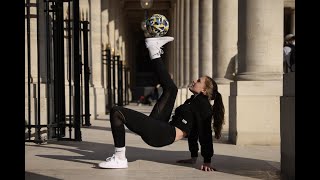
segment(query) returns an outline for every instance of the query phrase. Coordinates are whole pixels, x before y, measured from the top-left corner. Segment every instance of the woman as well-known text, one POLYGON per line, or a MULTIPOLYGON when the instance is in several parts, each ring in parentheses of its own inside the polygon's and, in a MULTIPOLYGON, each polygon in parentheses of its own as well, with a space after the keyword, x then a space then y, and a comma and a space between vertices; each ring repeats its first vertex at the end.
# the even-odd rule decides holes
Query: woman
POLYGON ((212 115, 214 118, 214 129, 216 138, 220 138, 222 126, 224 119, 224 110, 221 95, 217 90, 217 85, 212 78, 205 76, 195 81, 190 85, 189 89, 194 95, 183 104, 176 108, 174 115, 170 118, 174 105, 177 93, 177 87, 172 80, 161 59, 162 50, 162 46, 175 39, 172 37, 160 37, 158 38, 148 38, 145 40, 153 66, 163 89, 163 93, 155 105, 149 116, 133 110, 121 107, 114 106, 111 111, 110 116, 110 120, 115 148, 115 152, 113 156, 106 159, 106 161, 99 163, 99 167, 104 168, 128 168, 128 163, 125 154, 125 131, 124 124, 129 129, 140 136, 149 145, 155 147, 161 147, 172 144, 172 143, 189 136, 191 137, 198 136, 201 146, 201 154, 204 158, 204 162, 200 169, 206 171, 211 171, 215 170, 211 165, 211 158, 213 155, 212 132, 211 127, 212 115), (218 99, 218 103, 211 107, 210 100, 218 99))

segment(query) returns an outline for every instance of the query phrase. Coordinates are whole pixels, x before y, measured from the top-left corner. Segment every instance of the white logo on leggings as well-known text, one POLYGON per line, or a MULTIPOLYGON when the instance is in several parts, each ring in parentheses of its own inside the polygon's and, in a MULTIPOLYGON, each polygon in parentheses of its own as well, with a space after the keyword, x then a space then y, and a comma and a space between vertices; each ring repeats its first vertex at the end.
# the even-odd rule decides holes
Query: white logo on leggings
POLYGON ((187 121, 183 119, 182 118, 182 122, 185 124, 187 124, 187 121))

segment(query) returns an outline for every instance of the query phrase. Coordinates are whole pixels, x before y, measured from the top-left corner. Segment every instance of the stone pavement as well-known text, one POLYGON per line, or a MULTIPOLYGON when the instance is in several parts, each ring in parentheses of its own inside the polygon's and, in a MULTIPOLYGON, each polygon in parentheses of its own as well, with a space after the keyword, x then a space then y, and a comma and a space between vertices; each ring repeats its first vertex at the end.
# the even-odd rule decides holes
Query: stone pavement
MULTIPOLYGON (((211 172, 205 172, 198 170, 202 162, 202 158, 200 154, 196 165, 185 165, 174 162, 179 159, 189 158, 188 145, 186 140, 182 140, 168 146, 160 148, 151 147, 144 143, 140 137, 128 130, 126 134, 126 153, 129 163, 129 169, 100 169, 96 167, 97 163, 112 155, 114 150, 113 145, 113 140, 108 115, 91 120, 92 126, 81 129, 82 133, 82 142, 68 141, 50 142, 40 145, 28 142, 25 143, 25 180, 58 180, 62 179, 91 180, 98 180, 102 179, 117 180, 131 179, 136 180, 168 180, 172 179, 177 180, 181 179, 185 180, 198 179, 202 180, 209 179, 229 180, 260 179, 280 179, 280 146, 240 145, 235 145, 229 144, 224 140, 214 142, 214 148, 215 154, 212 159, 212 164, 219 171, 211 172)), ((146 114, 150 113, 152 106, 138 106, 131 104, 126 107, 140 111, 146 114)))

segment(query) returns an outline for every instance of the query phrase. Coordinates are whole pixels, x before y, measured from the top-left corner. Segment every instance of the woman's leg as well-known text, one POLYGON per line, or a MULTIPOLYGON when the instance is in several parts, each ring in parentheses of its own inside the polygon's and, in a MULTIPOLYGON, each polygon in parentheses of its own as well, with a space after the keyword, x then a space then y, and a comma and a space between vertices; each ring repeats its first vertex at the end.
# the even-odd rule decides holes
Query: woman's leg
POLYGON ((159 78, 160 83, 163 89, 163 93, 154 106, 150 114, 150 117, 152 117, 158 120, 168 122, 172 113, 176 97, 178 91, 177 87, 174 83, 166 69, 164 64, 161 58, 157 58, 152 60, 152 65, 154 66, 156 73, 159 78))
POLYGON ((144 128, 143 120, 149 117, 139 112, 127 109, 120 107, 115 106, 111 108, 110 116, 110 120, 112 132, 114 143, 115 148, 115 152, 113 156, 108 158, 104 161, 98 164, 99 167, 104 168, 126 168, 128 167, 128 163, 125 154, 125 129, 124 125, 127 124, 131 125, 128 128, 134 132, 135 132, 140 135, 140 133, 144 131, 139 128, 144 128), (133 125, 130 124, 135 124, 133 125))
POLYGON ((164 92, 159 100, 148 117, 142 113, 121 107, 113 107, 110 114, 110 120, 114 142, 115 148, 115 154, 104 162, 99 163, 99 167, 104 168, 127 168, 128 166, 127 160, 125 157, 125 131, 124 124, 132 131, 140 135, 145 142, 150 145, 156 147, 160 147, 171 144, 175 139, 175 128, 167 123, 171 114, 177 93, 177 89, 160 58, 161 51, 162 53, 161 47, 168 42, 172 41, 173 37, 164 37, 162 38, 149 38, 146 41, 147 48, 149 49, 150 56, 153 61, 153 65, 157 73, 164 92))
POLYGON ((113 138, 115 147, 119 147, 120 148, 125 146, 125 129, 124 125, 126 125, 129 129, 135 133, 136 133, 141 136, 144 129, 145 128, 147 129, 144 124, 145 120, 148 116, 142 113, 129 109, 118 106, 114 106, 111 110, 110 116, 110 120, 113 138))
POLYGON ((170 118, 174 105, 177 93, 177 87, 174 83, 165 66, 161 58, 161 54, 163 53, 161 47, 168 42, 172 41, 174 39, 171 37, 161 37, 159 38, 147 38, 146 41, 146 47, 147 47, 149 51, 150 57, 152 60, 152 65, 163 89, 163 92, 161 96, 155 105, 151 113, 150 112, 150 117, 152 117, 158 120, 168 122, 170 118))
POLYGON ((120 148, 125 147, 125 131, 124 124, 130 130, 135 133, 141 136, 142 139, 149 145, 155 147, 160 147, 171 144, 175 138, 175 128, 166 122, 160 121, 148 116, 144 114, 133 110, 118 106, 114 106, 111 111, 111 115, 110 119, 112 131, 114 142, 115 148, 120 148))

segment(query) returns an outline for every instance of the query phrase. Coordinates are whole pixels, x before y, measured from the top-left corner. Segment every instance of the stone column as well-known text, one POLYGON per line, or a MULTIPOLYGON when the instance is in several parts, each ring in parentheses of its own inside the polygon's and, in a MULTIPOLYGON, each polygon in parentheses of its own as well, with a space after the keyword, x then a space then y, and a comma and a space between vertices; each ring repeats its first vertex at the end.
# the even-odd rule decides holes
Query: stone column
POLYGON ((121 59, 124 59, 123 54, 123 38, 121 34, 119 37, 119 45, 120 43, 119 48, 119 52, 121 59))
POLYGON ((215 81, 220 84, 227 84, 234 79, 235 67, 235 57, 237 54, 238 29, 238 0, 230 0, 226 1, 222 0, 216 0, 213 5, 214 9, 213 11, 214 15, 213 18, 214 18, 213 22, 214 27, 213 34, 213 61, 214 65, 213 70, 213 76, 215 81))
POLYGON ((199 0, 191 0, 190 11, 190 25, 191 23, 190 30, 190 67, 190 80, 197 80, 195 79, 199 78, 199 0))
POLYGON ((228 134, 229 124, 229 106, 230 86, 230 82, 233 81, 235 73, 235 61, 237 53, 238 29, 238 0, 217 0, 213 2, 213 67, 213 77, 218 85, 218 91, 221 93, 224 105, 225 111, 225 124, 223 127, 223 134, 228 134))
MULTIPOLYGON (((120 41, 119 37, 120 25, 120 18, 119 1, 115 1, 114 4, 115 26, 115 56, 120 55, 119 52, 120 41)), ((115 103, 119 103, 118 100, 119 95, 118 94, 118 68, 119 62, 118 60, 115 64, 115 88, 115 103)))
POLYGON ((89 100, 94 102, 94 107, 96 107, 94 111, 92 112, 94 116, 91 116, 91 118, 96 118, 97 116, 105 114, 105 94, 104 89, 102 86, 103 82, 102 81, 102 73, 103 67, 101 55, 102 51, 101 46, 101 0, 91 0, 90 3, 90 13, 91 18, 90 23, 91 47, 91 59, 92 63, 90 69, 91 67, 91 74, 93 86, 93 92, 95 96, 93 99, 93 97, 89 100))
MULTIPOLYGON (((31 62, 30 70, 31 78, 32 82, 37 83, 38 73, 37 67, 38 63, 38 51, 37 46, 38 48, 37 30, 37 19, 35 18, 30 18, 30 64, 31 62)), ((33 6, 30 6, 30 15, 31 17, 37 15, 37 8, 33 6)), ((25 30, 26 34, 25 39, 25 49, 26 53, 28 53, 27 49, 28 45, 27 36, 27 20, 25 23, 25 30)), ((25 75, 25 81, 27 84, 28 80, 28 64, 26 64, 25 75)), ((30 0, 30 4, 36 4, 36 0, 30 0)), ((29 62, 27 61, 28 56, 24 56, 26 57, 26 62, 29 62)), ((27 15, 27 11, 25 14, 27 15)))
POLYGON ((174 3, 173 5, 173 9, 172 22, 170 24, 170 28, 174 28, 170 30, 172 30, 172 36, 176 39, 173 42, 173 57, 172 61, 173 65, 172 73, 173 77, 173 79, 176 83, 176 70, 177 66, 176 61, 177 57, 176 53, 177 41, 177 31, 176 33, 177 29, 177 3, 174 3))
MULTIPOLYGON (((102 46, 102 50, 105 50, 109 43, 109 39, 108 28, 107 28, 109 20, 109 5, 108 1, 101 1, 101 36, 102 46)), ((103 81, 102 85, 104 88, 106 92, 107 90, 107 80, 106 75, 107 71, 106 66, 107 65, 103 64, 102 70, 102 74, 101 74, 103 81)), ((107 62, 103 62, 105 63, 107 62)))
MULTIPOLYGON (((190 3, 190 27, 189 25, 190 31, 189 35, 190 41, 190 52, 189 54, 190 58, 189 63, 190 61, 189 74, 189 83, 199 78, 199 0, 191 0, 190 3)), ((191 96, 192 92, 187 89, 187 98, 191 96)))
MULTIPOLYGON (((119 22, 120 22, 118 17, 117 17, 115 23, 115 53, 119 55, 119 54, 120 39, 118 38, 120 38, 119 31, 120 26, 119 22)), ((120 16, 119 15, 118 11, 117 10, 116 16, 120 16)))
MULTIPOLYGON (((46 18, 45 13, 46 15, 45 8, 45 2, 41 1, 38 1, 39 5, 38 6, 39 9, 38 10, 39 15, 38 16, 38 27, 39 29, 37 33, 38 33, 39 43, 39 52, 38 52, 40 64, 40 82, 43 83, 47 83, 47 59, 46 40, 47 36, 46 31, 46 18)), ((64 12, 63 16, 66 17, 67 15, 66 7, 65 7, 63 12, 64 12)), ((68 71, 65 71, 65 80, 67 84, 67 75, 68 71)), ((67 39, 64 40, 65 50, 67 46, 66 45, 67 39)), ((67 67, 69 66, 66 66, 67 62, 66 60, 65 63, 65 67, 67 67)), ((31 5, 31 9, 36 7, 32 7, 31 5)), ((35 18, 31 18, 31 22, 33 19, 35 18)), ((43 92, 44 92, 42 89, 40 90, 43 92)), ((45 86, 44 84, 44 88, 46 88, 45 86)), ((63 32, 66 33, 66 31, 63 32)))
MULTIPOLYGON (((121 35, 122 39, 121 52, 121 59, 123 62, 123 72, 122 70, 123 78, 123 101, 124 106, 126 102, 125 101, 126 96, 129 97, 128 94, 130 94, 130 88, 128 88, 128 92, 126 94, 125 89, 126 83, 125 79, 126 73, 125 74, 125 69, 127 66, 128 61, 127 54, 127 47, 126 49, 127 43, 127 34, 126 23, 126 19, 125 19, 127 15, 126 13, 121 13, 121 35)), ((121 9, 123 9, 124 4, 121 4, 121 9)))
POLYGON ((184 18, 184 31, 183 36, 184 34, 183 40, 184 38, 184 45, 183 43, 184 49, 184 81, 183 86, 186 87, 187 87, 190 82, 190 0, 184 0, 184 11, 185 9, 184 18))
POLYGON ((179 61, 179 28, 179 23, 180 7, 179 9, 180 4, 180 0, 177 0, 176 4, 175 5, 175 21, 174 25, 175 27, 175 41, 174 39, 175 45, 175 68, 174 79, 177 85, 179 84, 179 65, 178 67, 179 61))
POLYGON ((90 10, 91 14, 90 28, 91 40, 91 47, 92 61, 91 74, 93 83, 95 88, 101 88, 102 86, 101 72, 102 68, 101 53, 101 10, 100 12, 101 6, 101 0, 91 0, 90 10))
POLYGON ((109 7, 110 9, 108 1, 101 1, 101 10, 102 8, 101 17, 101 32, 102 42, 104 47, 109 43, 109 39, 108 28, 107 28, 109 20, 109 10, 110 12, 109 7))
POLYGON ((177 69, 177 79, 176 84, 178 88, 177 96, 176 101, 176 106, 179 106, 181 103, 181 88, 180 88, 183 83, 183 11, 183 2, 185 1, 181 0, 177 0, 177 22, 178 20, 177 27, 177 61, 176 65, 177 69))
MULTIPOLYGON (((174 66, 173 79, 177 86, 179 82, 179 46, 179 8, 180 0, 176 0, 176 2, 174 5, 174 19, 173 23, 170 24, 170 26, 174 26, 174 39, 175 37, 174 44, 174 66)), ((180 96, 177 96, 174 107, 177 107, 178 105, 178 97, 180 96)))
POLYGON ((294 34, 295 34, 295 9, 292 9, 291 14, 291 33, 294 34))
POLYGON ((176 85, 181 88, 183 86, 184 82, 184 62, 185 64, 184 57, 184 36, 185 30, 184 28, 185 10, 184 8, 185 0, 181 0, 180 3, 180 8, 179 6, 180 11, 180 15, 179 17, 180 21, 179 26, 180 26, 179 31, 179 35, 178 33, 179 39, 179 58, 180 58, 178 66, 179 66, 179 72, 180 76, 179 84, 176 85))
POLYGON ((109 3, 109 8, 110 6, 109 11, 110 11, 109 14, 108 33, 109 31, 109 41, 111 49, 113 49, 114 52, 115 46, 115 17, 116 19, 115 14, 115 4, 114 0, 110 0, 109 3))
MULTIPOLYGON (((68 29, 64 29, 64 33, 68 38, 64 38, 64 53, 65 81, 65 107, 65 113, 68 114, 73 114, 73 108, 70 108, 70 104, 73 104, 74 94, 71 89, 73 88, 74 82, 74 74, 72 73, 74 68, 73 65, 72 60, 73 62, 72 57, 69 53, 69 51, 72 47, 72 37, 69 39, 69 35, 73 36, 72 35, 72 31, 70 28, 70 35, 68 29), (71 68, 70 66, 70 62, 71 60, 71 68), (70 60, 69 56, 72 58, 70 60), (69 46, 69 42, 70 40, 70 44, 69 46)), ((64 19, 67 20, 69 19, 69 8, 68 6, 64 6, 64 19)), ((82 18, 83 20, 84 16, 84 15, 83 11, 80 11, 80 19, 82 18)), ((49 102, 52 104, 48 105, 52 107, 55 106, 53 104, 55 103, 49 102)), ((86 20, 88 20, 88 14, 86 14, 86 20)), ((66 22, 65 26, 69 26, 68 24, 69 24, 68 22, 66 22)), ((72 26, 72 22, 71 21, 69 25, 72 26)), ((46 19, 45 15, 43 15, 43 18, 46 19)), ((47 30, 43 30, 44 34, 47 30)), ((46 48, 46 45, 42 46, 46 48)), ((43 1, 38 1, 39 3, 43 1)), ((72 15, 70 17, 72 20, 72 15)), ((89 40, 91 38, 88 38, 88 42, 89 40)), ((89 78, 89 82, 90 84, 90 80, 89 78)), ((43 12, 45 13, 44 9, 43 12)), ((53 78, 55 77, 50 77, 53 78)))
MULTIPOLYGON (((115 26, 116 20, 116 4, 117 0, 110 0, 109 3, 109 21, 108 26, 109 38, 109 42, 111 51, 111 57, 113 58, 115 54, 115 49, 116 43, 115 36, 115 32, 116 24, 115 26)), ((113 78, 113 73, 111 73, 111 95, 113 98, 113 90, 115 87, 113 86, 113 82, 114 76, 113 78)), ((113 65, 111 65, 111 68, 113 68, 113 65)), ((113 64, 112 62, 111 64, 113 64)))
POLYGON ((283 10, 278 10, 281 5, 283 9, 283 1, 282 3, 276 0, 265 1, 257 0, 246 0, 239 4, 239 44, 239 62, 237 80, 278 80, 282 78, 282 62, 283 56, 282 52, 283 16, 283 10))
POLYGON ((199 0, 199 9, 201 9, 199 15, 199 64, 200 69, 199 67, 200 76, 207 75, 211 77, 212 75, 212 49, 213 51, 212 44, 212 27, 213 17, 212 19, 213 11, 213 4, 212 0, 199 0))
MULTIPOLYGON (((175 45, 174 41, 170 43, 169 42, 167 50, 168 52, 167 56, 168 72, 171 74, 173 74, 174 70, 174 47, 175 45)), ((173 20, 175 19, 174 9, 174 5, 173 4, 169 10, 169 16, 167 17, 169 22, 169 30, 167 34, 169 36, 170 36, 174 37, 174 33, 175 29, 173 24, 174 24, 173 20)))
POLYGON ((280 145, 280 97, 282 94, 282 59, 283 55, 282 51, 283 37, 283 18, 284 8, 283 1, 275 0, 243 0, 239 5, 239 58, 238 73, 236 77, 237 81, 231 83, 230 108, 229 119, 230 117, 230 139, 232 143, 239 144, 243 144, 280 145))
POLYGON ((190 82, 190 0, 184 0, 184 15, 183 20, 184 18, 183 31, 183 39, 184 43, 182 44, 183 52, 183 76, 181 90, 182 94, 181 99, 181 103, 183 103, 188 97, 188 91, 187 87, 190 82))

